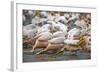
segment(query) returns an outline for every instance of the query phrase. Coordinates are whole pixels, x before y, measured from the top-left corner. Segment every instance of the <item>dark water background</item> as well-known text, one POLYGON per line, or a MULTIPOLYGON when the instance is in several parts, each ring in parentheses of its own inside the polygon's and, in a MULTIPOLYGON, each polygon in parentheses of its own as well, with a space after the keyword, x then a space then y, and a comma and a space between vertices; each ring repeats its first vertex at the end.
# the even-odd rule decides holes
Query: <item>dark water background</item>
MULTIPOLYGON (((56 54, 58 55, 52 54, 44 54, 46 53, 38 55, 32 53, 28 51, 23 51, 23 62, 39 62, 52 61, 62 61, 67 60, 65 61, 70 60, 84 60, 91 59, 91 53, 87 52, 80 51, 76 53, 73 54, 73 53, 66 51, 65 51, 62 53, 56 54)), ((39 51, 39 48, 37 51, 37 48, 35 52, 39 51)))

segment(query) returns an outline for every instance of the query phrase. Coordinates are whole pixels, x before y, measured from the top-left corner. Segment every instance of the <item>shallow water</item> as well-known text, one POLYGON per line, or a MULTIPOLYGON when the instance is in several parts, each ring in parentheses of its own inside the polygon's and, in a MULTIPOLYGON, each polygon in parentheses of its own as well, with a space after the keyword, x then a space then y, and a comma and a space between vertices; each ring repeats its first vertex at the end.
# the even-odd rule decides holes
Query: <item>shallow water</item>
MULTIPOLYGON (((70 52, 66 51, 65 51, 62 53, 56 55, 54 54, 43 54, 37 55, 27 51, 26 51, 24 52, 23 53, 23 62, 38 62, 51 61, 60 61, 67 60, 65 61, 70 60, 86 60, 91 58, 91 54, 87 52, 81 52, 83 51, 75 53, 74 54, 70 52)), ((38 49, 36 52, 39 51, 38 49)))

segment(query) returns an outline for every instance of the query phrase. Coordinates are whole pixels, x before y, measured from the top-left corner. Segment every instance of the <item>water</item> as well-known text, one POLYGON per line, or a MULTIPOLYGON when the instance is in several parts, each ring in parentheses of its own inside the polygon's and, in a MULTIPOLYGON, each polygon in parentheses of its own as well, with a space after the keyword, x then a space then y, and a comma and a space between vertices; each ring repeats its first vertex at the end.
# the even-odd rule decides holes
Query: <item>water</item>
MULTIPOLYGON (((58 55, 54 54, 43 54, 37 55, 27 51, 23 52, 23 62, 40 62, 53 61, 62 61, 67 60, 65 61, 72 60, 84 60, 91 59, 91 54, 88 52, 83 52, 81 51, 76 53, 72 53, 67 51, 65 51, 62 53, 56 54, 58 55)), ((36 50, 36 52, 38 51, 40 50, 36 50)))

